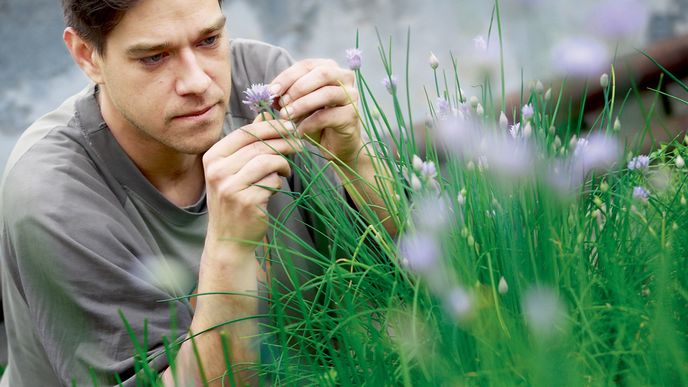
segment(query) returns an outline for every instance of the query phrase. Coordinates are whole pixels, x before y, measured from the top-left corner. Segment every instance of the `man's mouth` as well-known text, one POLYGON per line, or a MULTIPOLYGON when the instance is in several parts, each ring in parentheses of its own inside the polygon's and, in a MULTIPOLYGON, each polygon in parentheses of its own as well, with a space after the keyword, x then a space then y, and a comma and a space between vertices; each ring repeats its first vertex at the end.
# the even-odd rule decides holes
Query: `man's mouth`
POLYGON ((217 105, 218 104, 214 104, 209 106, 196 110, 181 114, 174 117, 176 119, 195 119, 202 118, 208 115, 217 105))

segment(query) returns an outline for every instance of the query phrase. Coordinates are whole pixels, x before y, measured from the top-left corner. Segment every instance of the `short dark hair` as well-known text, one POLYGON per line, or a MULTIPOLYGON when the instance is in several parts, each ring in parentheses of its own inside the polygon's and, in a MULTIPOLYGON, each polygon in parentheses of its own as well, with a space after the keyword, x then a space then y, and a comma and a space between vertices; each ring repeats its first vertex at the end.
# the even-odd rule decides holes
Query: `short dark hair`
MULTIPOLYGON (((108 35, 117 25, 121 20, 126 12, 137 5, 141 0, 62 0, 63 9, 65 24, 69 27, 74 28, 81 38, 92 44, 98 53, 104 54, 106 39, 108 35)), ((222 0, 218 0, 219 4, 222 5, 222 0)))

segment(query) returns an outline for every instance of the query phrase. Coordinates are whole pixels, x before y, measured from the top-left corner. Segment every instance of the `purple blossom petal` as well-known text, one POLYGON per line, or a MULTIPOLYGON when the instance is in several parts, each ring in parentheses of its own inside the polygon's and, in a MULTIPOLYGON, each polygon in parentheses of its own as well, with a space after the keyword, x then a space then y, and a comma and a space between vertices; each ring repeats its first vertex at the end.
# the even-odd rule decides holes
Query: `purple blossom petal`
POLYGON ((438 266, 440 254, 440 249, 436 240, 432 235, 424 233, 417 233, 404 235, 400 242, 399 250, 401 255, 406 261, 410 269, 419 273, 428 273, 438 266))
POLYGON ((393 74, 384 78, 382 81, 382 83, 390 94, 394 94, 396 92, 398 81, 397 77, 393 74))
POLYGON ((602 35, 611 38, 623 38, 645 30, 649 17, 649 8, 639 0, 604 0, 593 9, 592 19, 595 30, 602 35))
POLYGON ((244 91, 245 98, 242 102, 250 108, 253 112, 258 113, 269 109, 272 105, 274 96, 270 93, 268 85, 262 84, 252 84, 251 87, 244 91))
POLYGON ((609 64, 608 51, 604 44, 597 40, 591 38, 581 37, 576 37, 563 40, 553 48, 552 55, 554 69, 564 74, 576 77, 598 76, 609 64))
POLYGON ((354 70, 360 70, 362 63, 362 51, 357 48, 346 49, 346 56, 347 62, 349 69, 354 70))
POLYGON ((633 197, 638 200, 645 202, 647 202, 649 198, 650 194, 646 189, 640 186, 635 186, 633 192, 633 197))
POLYGON ((633 158, 633 159, 628 162, 628 169, 631 170, 635 170, 644 171, 648 169, 649 168, 650 160, 648 156, 646 155, 640 155, 633 158))

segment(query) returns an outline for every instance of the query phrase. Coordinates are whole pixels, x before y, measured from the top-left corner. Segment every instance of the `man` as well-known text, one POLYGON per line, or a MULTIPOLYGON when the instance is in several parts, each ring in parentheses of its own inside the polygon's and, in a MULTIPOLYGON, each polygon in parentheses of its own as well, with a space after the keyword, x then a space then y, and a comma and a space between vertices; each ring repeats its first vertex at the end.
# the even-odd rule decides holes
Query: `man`
MULTIPOLYGON (((134 344, 118 313, 120 309, 141 344, 145 333, 148 355, 164 354, 163 340, 173 325, 193 333, 208 331, 184 342, 174 360, 172 371, 165 356, 156 356, 150 365, 162 373, 165 385, 199 384, 205 378, 220 386, 226 371, 221 338, 227 338, 233 364, 257 361, 257 353, 249 338, 258 332, 252 320, 215 327, 222 323, 257 314, 256 297, 233 295, 197 296, 195 304, 180 300, 172 310, 163 300, 178 296, 146 280, 144 259, 155 256, 186 265, 194 273, 197 294, 225 292, 256 293, 261 270, 256 263, 256 246, 266 237, 268 204, 272 213, 289 204, 273 192, 288 180, 294 190, 304 183, 292 176, 285 156, 295 153, 292 137, 314 139, 326 150, 323 155, 341 165, 344 185, 381 206, 382 201, 367 182, 374 182, 375 169, 362 140, 354 105, 358 102, 352 73, 327 60, 307 60, 294 64, 283 50, 256 42, 228 40, 219 0, 124 0, 116 1, 62 0, 67 24, 63 37, 71 56, 95 84, 34 124, 24 133, 8 162, 2 192, 3 299, 9 342, 9 364, 0 386, 37 386, 115 383, 114 373, 127 385, 135 385, 134 344), (269 83, 273 95, 279 97, 280 118, 258 118, 241 103, 241 92, 252 83, 269 83)), ((309 238, 299 214, 289 223, 298 235, 309 238)))

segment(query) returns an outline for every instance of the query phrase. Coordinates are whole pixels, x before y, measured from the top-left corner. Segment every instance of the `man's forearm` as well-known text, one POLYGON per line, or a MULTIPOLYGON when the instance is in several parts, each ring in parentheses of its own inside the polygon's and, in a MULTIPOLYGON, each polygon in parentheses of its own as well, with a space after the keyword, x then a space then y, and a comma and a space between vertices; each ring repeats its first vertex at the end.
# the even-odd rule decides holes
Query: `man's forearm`
MULTIPOLYGON (((252 319, 225 324, 231 321, 256 315, 258 311, 257 290, 257 267, 254 251, 233 248, 229 243, 225 246, 220 242, 207 247, 201 262, 197 303, 189 333, 196 336, 183 344, 175 359, 175 366, 177 386, 201 385, 204 378, 211 385, 227 385, 228 371, 226 365, 222 342, 224 339, 229 350, 230 364, 255 363, 258 358, 257 350, 251 343, 257 332, 257 323, 252 319), (206 294, 217 292, 230 292, 249 293, 246 295, 206 294)), ((234 376, 239 383, 250 383, 251 373, 247 371, 238 372, 234 371, 234 376)), ((168 368, 163 375, 164 386, 175 386, 172 370, 168 368)))
POLYGON ((337 169, 346 189, 359 208, 364 202, 374 211, 378 219, 382 221, 384 228, 392 235, 396 234, 397 228, 393 218, 396 214, 396 202, 392 184, 391 173, 385 164, 371 155, 375 154, 368 144, 360 153, 358 158, 337 169), (384 202, 387 196, 388 203, 384 202))

